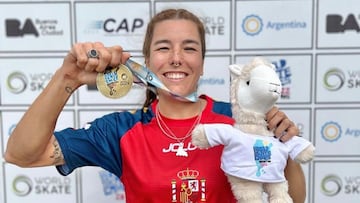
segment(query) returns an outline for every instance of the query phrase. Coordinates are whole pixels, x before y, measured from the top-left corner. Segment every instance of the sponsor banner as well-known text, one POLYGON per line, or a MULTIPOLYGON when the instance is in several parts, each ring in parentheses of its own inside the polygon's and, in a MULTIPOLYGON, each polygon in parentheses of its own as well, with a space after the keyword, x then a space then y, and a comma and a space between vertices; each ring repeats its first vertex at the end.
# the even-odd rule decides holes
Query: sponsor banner
POLYGON ((316 161, 314 164, 314 179, 313 198, 312 202, 316 203, 319 202, 333 203, 346 202, 358 202, 360 198, 360 174, 359 176, 360 160, 354 160, 352 161, 316 161))
POLYGON ((21 168, 11 164, 5 164, 5 189, 6 193, 5 202, 23 202, 30 203, 47 202, 60 203, 64 202, 71 203, 77 203, 77 186, 76 182, 75 173, 71 175, 67 176, 63 176, 59 174, 54 166, 37 168, 21 168))
POLYGON ((120 45, 126 50, 131 51, 141 51, 145 32, 150 16, 150 2, 104 2, 80 2, 78 1, 74 3, 75 22, 76 28, 76 42, 99 41, 107 46, 120 45))
POLYGON ((345 0, 341 1, 335 0, 318 0, 318 15, 317 19, 318 23, 317 38, 317 48, 332 48, 336 49, 343 48, 360 48, 360 1, 356 0, 345 0))
MULTIPOLYGON (((278 104, 309 103, 311 102, 312 84, 312 55, 291 55, 285 54, 283 55, 261 55, 265 58, 271 62, 275 67, 282 84, 282 88, 281 97, 278 102, 278 104)), ((250 56, 235 56, 235 63, 244 64, 250 62, 255 55, 250 56)))
POLYGON ((208 51, 221 50, 230 50, 231 46, 231 40, 232 24, 231 20, 232 16, 231 1, 224 0, 222 1, 173 1, 159 2, 155 1, 155 12, 157 13, 164 9, 171 8, 184 8, 189 10, 195 14, 200 17, 200 18, 204 24, 206 33, 206 47, 208 51))
MULTIPOLYGON (((0 86, 1 99, 0 103, 3 105, 28 105, 32 103, 35 99, 42 91, 46 86, 51 78, 62 62, 63 59, 59 57, 58 58, 52 57, 36 57, 32 58, 22 57, 24 58, 16 57, 8 57, 6 58, 1 58, 0 71, 0 86)), ((71 97, 68 102, 67 105, 73 104, 73 97, 71 97)))
POLYGON ((316 154, 319 156, 349 157, 360 157, 360 147, 359 149, 360 133, 359 121, 360 109, 358 108, 331 108, 327 109, 319 108, 315 108, 315 123, 314 142, 317 149, 316 154), (333 150, 335 149, 342 149, 340 150, 333 150))
MULTIPOLYGON (((215 99, 230 102, 230 74, 228 68, 230 63, 246 63, 256 56, 264 56, 275 66, 283 85, 282 96, 277 104, 300 129, 300 135, 312 142, 316 148, 316 155, 314 161, 301 165, 306 179, 306 203, 336 203, 341 202, 358 203, 360 196, 360 180, 358 173, 360 167, 359 128, 357 115, 360 115, 360 95, 357 90, 360 86, 360 72, 356 63, 360 55, 360 0, 270 0, 212 0, 178 1, 174 0, 138 1, 121 0, 117 1, 48 1, 0 0, 0 85, 0 177, 0 203, 36 202, 73 203, 126 202, 124 188, 118 177, 98 167, 84 167, 68 176, 61 176, 54 167, 30 168, 22 168, 6 163, 3 156, 10 135, 27 108, 41 92, 62 63, 64 55, 74 42, 99 41, 107 46, 120 45, 132 54, 135 61, 143 63, 144 59, 141 53, 145 30, 151 16, 166 8, 183 8, 188 9, 200 17, 205 26, 207 54, 204 63, 204 74, 200 79, 197 93, 209 95, 215 99)), ((131 110, 140 107, 145 100, 145 87, 135 84, 126 96, 116 99, 107 98, 97 91, 96 85, 85 85, 79 88, 69 100, 56 125, 56 130, 72 127, 76 128, 87 127, 94 119, 113 112, 131 110)), ((193 183, 193 179, 185 183, 193 183)), ((174 146, 172 142, 169 151, 174 146)))
POLYGON ((225 101, 230 102, 230 78, 229 65, 231 61, 231 57, 228 55, 222 55, 224 56, 218 55, 220 56, 206 56, 204 64, 204 75, 200 79, 198 87, 198 95, 206 94, 217 100, 225 101))
POLYGON ((0 2, 0 27, 1 32, 0 37, 0 52, 54 52, 65 51, 69 49, 72 43, 71 35, 71 28, 72 24, 70 18, 71 6, 70 2, 20 2, 18 3, 0 2))
POLYGON ((236 0, 235 25, 236 29, 235 36, 235 47, 237 50, 258 49, 298 49, 311 48, 312 46, 313 18, 313 4, 312 0, 292 1, 286 1, 276 0, 268 1, 264 0, 256 1, 242 1, 236 0))
MULTIPOLYGON (((1 118, 2 124, 1 122, 2 129, 1 129, 3 148, 5 150, 9 137, 19 121, 25 112, 26 111, 10 110, 5 110, 0 112, 1 118)), ((60 130, 69 127, 74 127, 75 125, 75 116, 74 111, 69 110, 65 110, 63 111, 62 111, 58 119, 58 121, 55 127, 55 130, 60 130)))
POLYGON ((119 178, 115 175, 98 167, 87 167, 81 169, 81 186, 82 190, 81 197, 82 201, 88 203, 97 203, 101 202, 112 203, 125 203, 126 199, 124 189, 124 187, 119 178))
POLYGON ((316 103, 359 103, 360 99, 360 94, 358 94, 360 87, 360 68, 357 64, 360 54, 318 54, 316 57, 316 76, 315 80, 316 84, 316 103))

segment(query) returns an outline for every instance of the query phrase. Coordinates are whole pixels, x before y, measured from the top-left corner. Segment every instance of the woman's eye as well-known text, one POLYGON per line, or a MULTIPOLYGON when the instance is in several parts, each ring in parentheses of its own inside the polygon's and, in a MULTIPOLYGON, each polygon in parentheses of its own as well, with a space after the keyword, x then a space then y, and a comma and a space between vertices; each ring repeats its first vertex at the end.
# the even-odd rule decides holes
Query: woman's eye
POLYGON ((196 51, 196 49, 192 47, 186 47, 185 50, 190 51, 196 51))
POLYGON ((245 83, 249 86, 250 82, 250 80, 245 83))
POLYGON ((163 51, 168 50, 170 49, 167 47, 162 47, 158 48, 159 51, 163 51))

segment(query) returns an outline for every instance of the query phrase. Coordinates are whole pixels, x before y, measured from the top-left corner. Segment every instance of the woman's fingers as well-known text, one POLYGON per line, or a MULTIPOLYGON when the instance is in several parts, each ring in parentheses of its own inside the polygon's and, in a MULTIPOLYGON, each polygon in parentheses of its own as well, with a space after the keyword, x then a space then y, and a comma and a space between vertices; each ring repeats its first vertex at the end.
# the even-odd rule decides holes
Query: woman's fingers
POLYGON ((268 128, 274 132, 274 136, 284 142, 288 141, 290 139, 294 136, 298 135, 299 131, 296 125, 288 118, 284 112, 280 111, 277 107, 273 107, 267 114, 266 117, 268 124, 268 128))

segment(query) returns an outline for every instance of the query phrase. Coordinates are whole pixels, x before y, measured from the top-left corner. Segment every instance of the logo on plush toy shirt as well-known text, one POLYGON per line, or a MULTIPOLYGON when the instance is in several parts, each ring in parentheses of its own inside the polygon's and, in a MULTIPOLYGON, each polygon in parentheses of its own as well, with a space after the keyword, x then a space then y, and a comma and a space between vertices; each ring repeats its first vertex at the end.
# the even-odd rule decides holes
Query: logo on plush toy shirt
POLYGON ((271 153, 272 143, 268 143, 263 140, 261 140, 257 139, 254 144, 253 148, 254 152, 254 158, 256 163, 257 169, 257 171, 256 176, 258 177, 262 175, 263 173, 263 167, 267 166, 271 161, 271 153))

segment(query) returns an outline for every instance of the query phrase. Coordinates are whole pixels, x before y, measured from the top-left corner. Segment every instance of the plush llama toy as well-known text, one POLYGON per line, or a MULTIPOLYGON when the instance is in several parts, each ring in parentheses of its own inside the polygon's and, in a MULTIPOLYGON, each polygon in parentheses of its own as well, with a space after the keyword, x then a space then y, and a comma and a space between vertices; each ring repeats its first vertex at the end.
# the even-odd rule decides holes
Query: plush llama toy
POLYGON ((231 98, 232 112, 235 122, 234 126, 226 124, 198 124, 192 133, 192 144, 201 149, 205 149, 219 145, 224 145, 221 160, 221 167, 227 176, 231 186, 234 195, 238 202, 245 203, 262 203, 264 197, 263 192, 267 192, 268 201, 272 203, 289 203, 293 202, 288 193, 288 185, 284 175, 284 169, 286 165, 288 157, 300 163, 305 163, 311 161, 314 155, 315 148, 310 142, 303 138, 296 136, 284 143, 275 138, 273 132, 268 130, 265 115, 275 104, 281 93, 281 83, 273 65, 262 58, 256 57, 250 63, 243 66, 239 65, 230 65, 231 79, 231 98))

